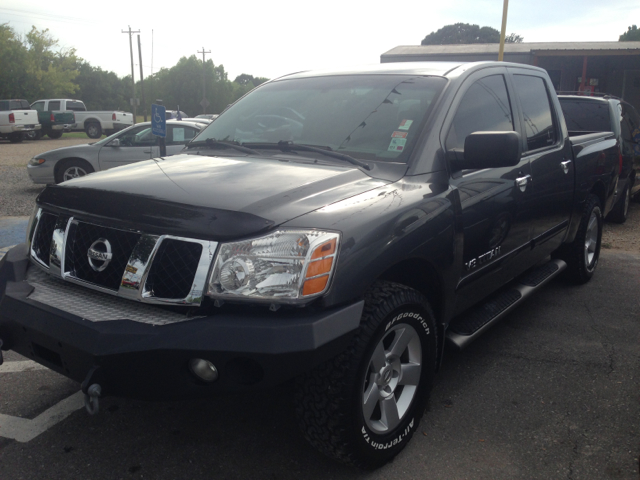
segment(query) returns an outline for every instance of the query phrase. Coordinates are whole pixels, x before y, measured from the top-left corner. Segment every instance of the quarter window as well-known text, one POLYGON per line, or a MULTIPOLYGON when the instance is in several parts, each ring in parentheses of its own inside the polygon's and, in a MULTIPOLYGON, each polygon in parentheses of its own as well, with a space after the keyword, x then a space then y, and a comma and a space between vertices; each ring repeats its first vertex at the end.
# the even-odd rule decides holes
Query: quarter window
POLYGON ((60 101, 49 101, 48 107, 48 111, 59 111, 60 109, 60 101))
POLYGON ((492 75, 477 81, 467 90, 461 101, 445 141, 446 150, 463 150, 465 138, 472 133, 480 131, 514 131, 512 111, 503 75, 492 75))
POLYGON ((524 128, 527 139, 527 149, 529 151, 551 146, 555 144, 558 138, 557 131, 553 118, 551 105, 547 90, 543 78, 534 76, 524 75, 514 75, 514 81, 516 89, 522 108, 524 119, 524 128))

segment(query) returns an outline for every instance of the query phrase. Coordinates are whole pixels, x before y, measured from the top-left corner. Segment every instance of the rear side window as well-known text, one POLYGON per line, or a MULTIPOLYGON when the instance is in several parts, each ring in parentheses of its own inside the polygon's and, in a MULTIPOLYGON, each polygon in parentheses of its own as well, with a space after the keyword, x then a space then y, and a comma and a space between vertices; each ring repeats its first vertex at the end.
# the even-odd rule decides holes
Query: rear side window
POLYGON ((612 127, 608 103, 581 100, 577 99, 566 99, 562 98, 560 102, 568 129, 570 134, 575 132, 584 133, 589 133, 607 131, 611 131, 612 127))
POLYGON ((167 145, 183 145, 189 142, 197 133, 196 129, 184 126, 172 125, 168 126, 167 139, 167 145))
POLYGON ((48 111, 56 111, 60 110, 60 101, 49 101, 48 106, 48 111))
POLYGON ((86 109, 83 103, 82 102, 72 101, 67 101, 66 106, 67 106, 67 110, 78 111, 86 111, 86 109))
POLYGON ((514 81, 517 93, 522 107, 524 119, 524 128, 527 139, 527 151, 535 150, 554 145, 558 138, 557 131, 554 123, 550 101, 544 80, 540 77, 525 75, 514 75, 514 81))
POLYGON ((468 89, 461 101, 445 141, 446 150, 463 149, 465 138, 472 133, 479 131, 514 131, 512 111, 503 75, 493 75, 478 80, 468 89))
POLYGON ((0 111, 8 111, 9 109, 9 102, 7 101, 0 101, 0 111))
POLYGON ((31 108, 40 112, 44 111, 44 102, 40 101, 41 102, 35 102, 31 107, 31 108))
POLYGON ((623 153, 625 155, 640 155, 640 119, 636 111, 629 104, 624 104, 621 122, 623 153))

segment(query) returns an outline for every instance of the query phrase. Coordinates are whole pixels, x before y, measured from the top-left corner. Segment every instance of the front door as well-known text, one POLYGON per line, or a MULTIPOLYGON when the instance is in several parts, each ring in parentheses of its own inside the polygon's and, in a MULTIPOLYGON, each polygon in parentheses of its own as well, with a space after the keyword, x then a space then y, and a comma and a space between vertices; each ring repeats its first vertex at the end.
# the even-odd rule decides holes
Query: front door
POLYGON ((99 162, 101 170, 106 170, 111 168, 136 162, 152 158, 153 148, 156 143, 156 137, 151 134, 151 127, 148 123, 124 131, 102 147, 99 154, 99 162), (118 142, 114 142, 117 138, 118 142))
MULTIPOLYGON (((456 298, 456 311, 460 312, 487 295, 495 288, 518 273, 518 265, 528 264, 526 258, 530 251, 531 228, 529 212, 526 207, 531 193, 530 183, 531 173, 529 160, 524 158, 516 166, 475 170, 452 171, 451 184, 458 192, 461 210, 461 231, 463 239, 463 272, 459 280, 456 298)), ((477 131, 515 131, 518 120, 513 114, 513 99, 507 87, 504 68, 494 70, 500 74, 484 74, 469 78, 469 85, 458 94, 461 98, 456 108, 454 117, 448 127, 444 143, 449 159, 452 152, 463 155, 465 137, 477 131)))

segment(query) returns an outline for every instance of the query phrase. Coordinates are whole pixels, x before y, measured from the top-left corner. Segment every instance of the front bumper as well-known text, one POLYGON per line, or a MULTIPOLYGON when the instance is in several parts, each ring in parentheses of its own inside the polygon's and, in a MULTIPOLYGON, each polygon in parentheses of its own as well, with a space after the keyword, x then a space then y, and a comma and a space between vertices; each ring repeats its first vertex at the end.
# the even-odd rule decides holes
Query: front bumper
POLYGON ((172 399, 204 396, 223 391, 236 391, 276 385, 286 381, 336 355, 346 347, 359 323, 363 305, 361 301, 347 306, 321 311, 301 309, 271 312, 263 308, 222 307, 215 315, 193 318, 155 307, 113 297, 53 279, 42 282, 31 271, 38 270, 29 264, 26 244, 21 244, 11 250, 0 262, 0 339, 4 348, 13 350, 83 384, 85 394, 89 385, 99 383, 103 394, 145 399, 172 399), (210 384, 202 383, 189 371, 188 364, 191 358, 203 358, 213 363, 219 371, 219 380, 210 384), (55 307, 62 302, 70 306, 64 310, 55 307), (85 293, 87 304, 81 303, 85 293), (53 301, 46 301, 46 294, 53 301))

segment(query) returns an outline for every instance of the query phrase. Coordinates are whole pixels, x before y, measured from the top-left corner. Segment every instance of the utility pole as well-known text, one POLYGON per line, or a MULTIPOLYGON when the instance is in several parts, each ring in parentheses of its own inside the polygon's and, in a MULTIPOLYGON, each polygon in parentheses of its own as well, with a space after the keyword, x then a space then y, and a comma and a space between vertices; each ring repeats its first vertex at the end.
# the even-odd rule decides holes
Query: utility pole
POLYGON ((203 58, 203 62, 202 85, 202 92, 203 97, 200 103, 200 104, 203 108, 203 114, 206 113, 206 109, 209 104, 208 100, 206 99, 205 90, 205 54, 207 53, 211 53, 211 51, 205 51, 204 46, 202 51, 197 51, 197 53, 202 53, 203 58))
POLYGON ((135 88, 134 69, 133 53, 132 44, 132 33, 140 33, 140 31, 132 31, 130 25, 128 31, 123 30, 120 32, 129 34, 130 46, 131 62, 132 84, 132 101, 131 101, 133 108, 133 123, 136 124, 136 113, 137 115, 136 106, 135 88))
POLYGON ((508 4, 508 0, 504 0, 503 5, 503 13, 501 31, 500 37, 499 54, 498 61, 503 61, 504 50, 506 31, 507 18, 508 4))
POLYGON ((140 35, 137 35, 138 46, 139 52, 139 66, 140 70, 141 88, 142 106, 143 104, 144 119, 145 123, 147 120, 147 114, 145 98, 144 91, 143 70, 141 50, 140 35))

